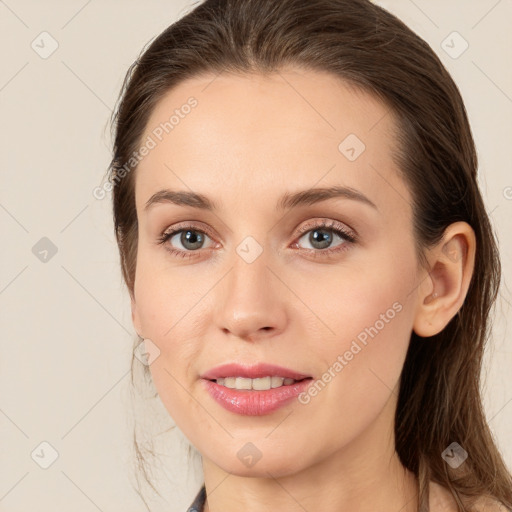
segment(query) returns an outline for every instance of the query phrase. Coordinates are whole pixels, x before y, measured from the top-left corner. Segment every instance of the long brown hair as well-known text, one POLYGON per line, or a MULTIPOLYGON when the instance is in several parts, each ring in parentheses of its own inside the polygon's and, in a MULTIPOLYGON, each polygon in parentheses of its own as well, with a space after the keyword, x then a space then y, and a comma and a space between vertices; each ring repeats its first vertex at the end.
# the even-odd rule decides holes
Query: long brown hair
POLYGON ((465 302, 443 331, 425 341, 412 332, 408 351, 402 372, 395 421, 395 446, 402 464, 417 476, 419 485, 418 510, 429 511, 428 494, 430 480, 450 489, 461 511, 470 510, 478 497, 486 496, 512 508, 512 478, 497 448, 485 417, 480 392, 480 374, 491 314, 500 284, 501 268, 497 243, 477 184, 477 155, 465 108, 458 88, 430 46, 392 14, 366 0, 206 0, 161 33, 140 55, 127 72, 112 122, 115 127, 113 157, 109 168, 113 191, 113 214, 123 276, 129 291, 133 295, 138 239, 138 229, 134 189, 135 165, 127 171, 126 164, 139 147, 149 117, 158 101, 172 88, 185 79, 204 73, 270 73, 289 65, 307 69, 330 72, 352 85, 375 95, 388 106, 399 127, 396 161, 399 171, 412 192, 415 237, 419 261, 425 266, 424 250, 441 240, 445 228, 455 221, 466 221, 474 229, 477 246, 474 272, 465 302), (440 455, 453 442, 457 442, 469 455, 459 469, 452 469, 440 455))

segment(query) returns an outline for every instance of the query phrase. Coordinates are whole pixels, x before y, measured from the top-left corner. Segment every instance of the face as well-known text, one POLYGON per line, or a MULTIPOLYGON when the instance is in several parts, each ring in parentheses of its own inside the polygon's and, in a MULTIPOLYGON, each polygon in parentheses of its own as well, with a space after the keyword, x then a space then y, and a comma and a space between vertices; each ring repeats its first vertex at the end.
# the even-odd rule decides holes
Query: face
MULTIPOLYGON (((132 314, 136 331, 160 351, 149 367, 160 398, 175 422, 206 460, 228 472, 241 475, 291 475, 334 454, 349 450, 371 432, 373 440, 389 440, 399 380, 413 325, 419 269, 415 255, 410 194, 394 163, 395 125, 389 109, 372 96, 354 89, 328 73, 291 69, 267 76, 210 75, 187 80, 168 93, 155 107, 142 140, 149 149, 136 170, 135 183, 139 236, 132 314), (213 369, 228 362, 245 367, 271 363, 310 378, 304 381, 268 390, 235 390, 207 379, 213 369), (159 193, 163 190, 199 194, 212 208, 199 207, 199 200, 159 193), (319 194, 315 190, 337 187, 340 195, 319 194), (249 464, 246 454, 258 461, 249 464)), ((267 386, 270 380, 238 380, 239 385, 267 386)), ((281 371, 260 366, 262 375, 279 376, 281 371)), ((243 369, 230 368, 226 375, 243 376, 243 369)))

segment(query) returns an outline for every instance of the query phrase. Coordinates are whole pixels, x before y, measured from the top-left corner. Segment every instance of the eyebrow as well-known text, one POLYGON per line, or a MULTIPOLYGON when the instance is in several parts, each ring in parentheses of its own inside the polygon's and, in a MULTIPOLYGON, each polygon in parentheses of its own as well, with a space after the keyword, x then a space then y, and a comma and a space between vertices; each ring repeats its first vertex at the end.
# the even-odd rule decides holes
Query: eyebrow
MULTIPOLYGON (((326 188, 316 188, 304 190, 296 192, 286 192, 277 203, 276 210, 281 211, 297 207, 315 204, 333 198, 343 198, 358 201, 371 207, 378 210, 377 206, 368 198, 360 192, 350 187, 333 186, 326 188)), ((186 191, 176 191, 168 189, 163 189, 152 195, 146 203, 144 208, 145 212, 158 203, 169 203, 181 206, 188 206, 204 210, 211 211, 220 209, 218 203, 202 194, 186 191)))

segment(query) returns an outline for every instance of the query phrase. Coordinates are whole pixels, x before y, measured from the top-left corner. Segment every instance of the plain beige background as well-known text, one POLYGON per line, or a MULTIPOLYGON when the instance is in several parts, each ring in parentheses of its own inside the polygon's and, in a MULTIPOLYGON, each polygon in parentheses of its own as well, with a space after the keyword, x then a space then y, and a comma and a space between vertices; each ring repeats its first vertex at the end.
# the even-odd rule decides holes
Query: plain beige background
MULTIPOLYGON (((107 123, 126 71, 145 44, 190 8, 194 0, 107 1, 93 0, 50 1, 0 0, 1 63, 0 71, 1 159, 0 217, 2 232, 2 254, 0 275, 1 344, 0 375, 0 428, 1 436, 0 511, 13 512, 48 512, 141 511, 146 509, 132 488, 131 465, 132 414, 128 389, 130 352, 134 336, 127 293, 122 282, 112 225, 110 197, 95 200, 92 190, 101 184, 110 158, 110 138, 107 123)), ((484 397, 488 421, 509 467, 512 468, 512 351, 510 336, 512 312, 511 281, 512 143, 512 2, 508 0, 383 0, 378 3, 400 17, 433 47, 454 77, 465 100, 480 158, 480 184, 500 242, 504 276, 494 324, 494 334, 486 356, 484 397)), ((152 511, 184 512, 203 479, 197 457, 187 466, 185 437, 176 430, 162 437, 162 471, 157 473, 165 499, 154 499, 152 511)), ((158 403, 153 413, 173 424, 158 403)))

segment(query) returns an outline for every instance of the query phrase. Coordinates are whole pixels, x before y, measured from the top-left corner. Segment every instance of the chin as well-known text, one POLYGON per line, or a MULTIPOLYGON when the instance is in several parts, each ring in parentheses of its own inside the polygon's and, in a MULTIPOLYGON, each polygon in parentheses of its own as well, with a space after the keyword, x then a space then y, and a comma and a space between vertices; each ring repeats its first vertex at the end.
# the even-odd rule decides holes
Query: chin
POLYGON ((231 459, 227 465, 225 454, 216 464, 226 472, 237 476, 259 478, 257 477, 267 478, 271 475, 276 478, 293 475, 302 469, 296 465, 297 461, 287 460, 277 454, 270 458, 263 454, 260 459, 255 462, 251 465, 250 461, 244 462, 237 457, 231 459))

